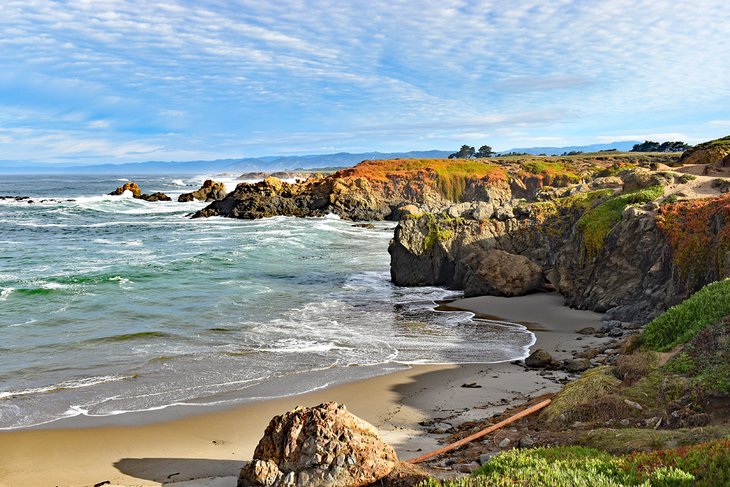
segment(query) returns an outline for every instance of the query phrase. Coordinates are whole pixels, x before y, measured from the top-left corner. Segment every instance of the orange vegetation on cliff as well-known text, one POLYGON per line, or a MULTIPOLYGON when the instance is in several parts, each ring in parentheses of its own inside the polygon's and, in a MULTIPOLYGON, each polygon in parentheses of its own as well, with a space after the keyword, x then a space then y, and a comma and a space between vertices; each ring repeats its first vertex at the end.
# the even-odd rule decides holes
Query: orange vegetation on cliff
POLYGON ((375 181, 390 183, 400 181, 419 181, 435 186, 445 197, 458 202, 469 180, 480 180, 486 183, 508 182, 507 168, 482 160, 446 159, 393 159, 387 160, 364 161, 354 167, 340 171, 333 176, 343 178, 355 178, 360 177, 375 181))
POLYGON ((389 160, 370 160, 364 161, 353 167, 336 173, 341 177, 363 177, 374 180, 385 180, 405 177, 423 179, 435 179, 439 177, 458 176, 499 180, 507 180, 506 168, 481 160, 447 159, 393 159, 389 160))
POLYGON ((721 197, 683 201, 663 206, 657 220, 657 224, 669 241, 672 250, 673 260, 679 271, 679 279, 686 279, 691 286, 699 282, 708 268, 716 273, 716 277, 720 277, 726 265, 727 254, 730 250, 730 194, 721 197))

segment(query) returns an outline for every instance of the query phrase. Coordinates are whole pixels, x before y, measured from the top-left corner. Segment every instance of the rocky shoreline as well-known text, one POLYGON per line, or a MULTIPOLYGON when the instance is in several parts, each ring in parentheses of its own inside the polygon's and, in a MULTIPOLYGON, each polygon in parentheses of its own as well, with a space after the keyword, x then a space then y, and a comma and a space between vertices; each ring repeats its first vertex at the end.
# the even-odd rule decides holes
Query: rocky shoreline
MULTIPOLYGON (((522 362, 462 366, 455 372, 438 370, 423 374, 441 381, 391 385, 387 391, 399 393, 392 404, 372 403, 360 410, 363 383, 306 396, 354 404, 404 459, 435 447, 434 441, 454 442, 548 397, 553 402, 541 412, 416 468, 399 465, 392 450, 371 435, 375 429, 352 418, 340 420, 340 406, 327 402, 312 410, 296 410, 273 419, 250 464, 242 469, 238 485, 419 485, 490 485, 489 475, 532 479, 549 474, 539 468, 518 469, 513 462, 537 462, 541 455, 578 456, 614 467, 613 475, 639 483, 664 478, 707 485, 729 474, 706 471, 682 458, 706 448, 727 459, 730 445, 721 442, 730 432, 727 331, 730 320, 730 210, 728 146, 707 143, 683 155, 599 155, 562 160, 537 158, 485 161, 365 161, 354 168, 289 184, 271 176, 258 183, 242 183, 227 196, 213 190, 212 180, 190 198, 212 201, 193 217, 218 216, 251 219, 280 215, 315 218, 330 213, 355 221, 390 219, 398 222, 389 250, 393 283, 404 286, 438 285, 464 290, 467 297, 449 306, 525 324, 538 336, 534 351, 522 362), (550 319, 544 315, 556 305, 539 305, 541 299, 558 299, 561 312, 550 319), (625 456, 659 449, 667 463, 655 463, 655 457, 625 456), (464 483, 450 483, 450 479, 471 473, 478 476, 464 483), (354 442, 351 430, 371 432, 354 442), (593 313, 571 320, 566 313, 593 313), (420 428, 414 430, 414 410, 418 411, 420 428), (338 398, 337 390, 350 391, 338 398)), ((216 475, 210 475, 192 485, 214 485, 216 475)))

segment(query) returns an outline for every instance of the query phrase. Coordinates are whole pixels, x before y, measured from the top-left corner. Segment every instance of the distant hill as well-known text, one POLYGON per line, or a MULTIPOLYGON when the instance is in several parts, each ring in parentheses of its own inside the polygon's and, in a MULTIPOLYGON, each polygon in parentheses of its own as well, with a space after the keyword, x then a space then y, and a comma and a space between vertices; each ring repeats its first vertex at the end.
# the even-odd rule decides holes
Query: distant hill
POLYGON ((526 153, 536 155, 542 154, 549 155, 560 155, 566 152, 596 152, 604 150, 616 149, 618 151, 630 151, 636 143, 640 145, 641 141, 621 141, 604 144, 596 144, 581 146, 551 147, 543 147, 515 148, 498 152, 498 154, 514 153, 526 153))
MULTIPOLYGON (((160 161, 151 161, 135 163, 84 165, 60 164, 43 164, 8 161, 0 161, 0 174, 51 174, 55 173, 72 174, 97 174, 126 176, 131 175, 172 174, 213 174, 224 173, 237 174, 249 172, 266 172, 320 168, 343 168, 350 167, 364 160, 405 158, 410 159, 433 159, 446 158, 455 151, 430 150, 386 153, 380 152, 319 154, 287 156, 268 156, 252 158, 188 161, 182 162, 160 161)), ((570 151, 593 152, 611 149, 622 151, 629 151, 639 141, 626 141, 606 144, 597 144, 582 146, 514 148, 497 154, 503 154, 512 152, 534 154, 558 155, 570 151)))
POLYGON ((0 161, 0 173, 11 174, 21 174, 44 173, 124 175, 174 174, 195 174, 228 173, 236 174, 245 172, 294 170, 326 167, 331 168, 343 168, 350 167, 364 160, 371 159, 420 158, 428 159, 449 157, 450 151, 431 150, 390 153, 375 152, 359 153, 341 153, 294 156, 267 156, 254 158, 226 159, 207 161, 168 162, 162 161, 151 161, 136 163, 85 165, 19 163, 10 161, 0 161))

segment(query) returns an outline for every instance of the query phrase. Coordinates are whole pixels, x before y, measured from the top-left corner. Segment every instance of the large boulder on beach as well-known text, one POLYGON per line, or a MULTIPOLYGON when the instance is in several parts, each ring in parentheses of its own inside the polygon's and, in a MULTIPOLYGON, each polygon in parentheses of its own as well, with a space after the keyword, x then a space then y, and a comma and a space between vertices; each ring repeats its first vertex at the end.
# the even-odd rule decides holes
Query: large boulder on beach
POLYGON ((544 284, 542 268, 527 257, 509 253, 495 248, 466 257, 473 271, 465 284, 465 297, 487 295, 505 296, 509 297, 523 295, 540 289, 544 284))
POLYGON ((203 185, 198 190, 188 193, 181 194, 178 198, 178 202, 188 202, 196 200, 199 201, 219 201, 226 197, 227 193, 224 184, 210 179, 204 181, 203 185))
POLYGON ((557 366, 557 362, 550 353, 541 348, 532 352, 525 360, 525 365, 530 368, 554 368, 557 366))
POLYGON ((238 481, 238 487, 266 486, 271 487, 287 486, 310 487, 354 487, 370 485, 389 474, 398 462, 395 451, 380 439, 377 428, 348 412, 344 406, 331 402, 308 408, 300 407, 272 419, 254 452, 253 460, 242 469, 238 481))
POLYGON ((114 196, 122 195, 126 191, 130 191, 134 198, 140 198, 142 194, 140 187, 134 182, 126 182, 121 186, 114 190, 108 195, 116 195, 114 196))

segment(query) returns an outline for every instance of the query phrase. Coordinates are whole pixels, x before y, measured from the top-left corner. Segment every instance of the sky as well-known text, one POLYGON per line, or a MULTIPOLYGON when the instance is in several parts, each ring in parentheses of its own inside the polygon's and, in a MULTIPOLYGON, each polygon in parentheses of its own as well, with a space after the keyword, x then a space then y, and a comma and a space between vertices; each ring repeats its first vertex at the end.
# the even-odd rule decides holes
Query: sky
POLYGON ((375 151, 456 150, 463 144, 504 150, 514 147, 581 145, 626 140, 681 140, 694 143, 730 134, 730 9, 725 0, 490 0, 350 0, 1 0, 0 5, 0 160, 87 164, 163 160, 177 161, 258 156, 375 151))

